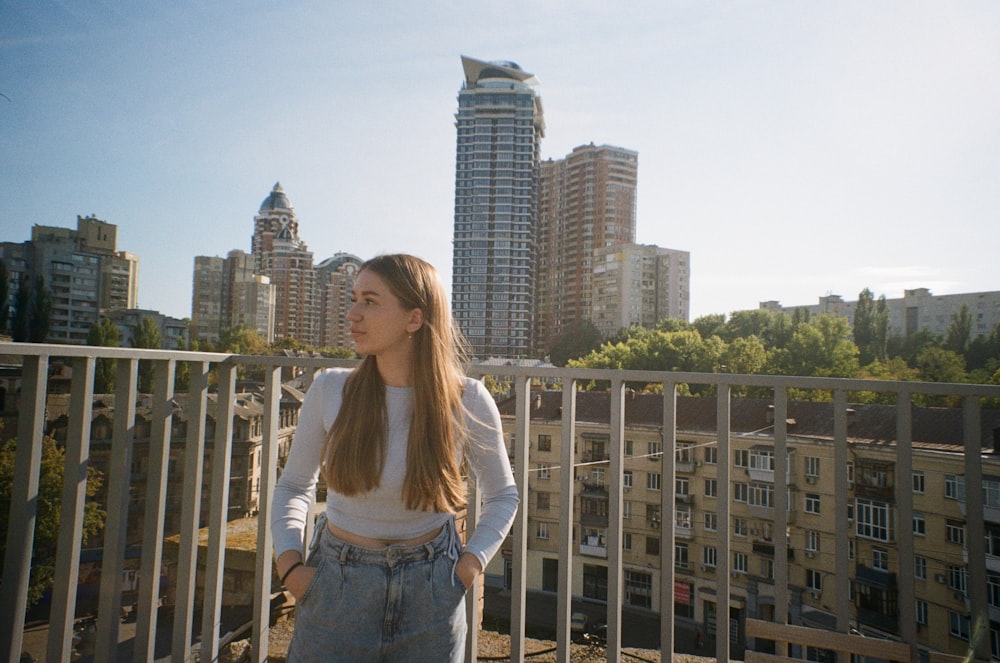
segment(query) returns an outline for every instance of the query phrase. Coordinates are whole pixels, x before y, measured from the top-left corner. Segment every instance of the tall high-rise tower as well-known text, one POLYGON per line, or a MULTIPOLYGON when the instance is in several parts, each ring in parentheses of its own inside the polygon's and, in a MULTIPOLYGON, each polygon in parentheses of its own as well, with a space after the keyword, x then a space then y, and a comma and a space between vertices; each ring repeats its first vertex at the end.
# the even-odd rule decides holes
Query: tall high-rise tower
POLYGON ((537 178, 544 124, 541 100, 534 90, 537 80, 514 62, 488 62, 462 56, 465 80, 458 96, 455 212, 454 225, 452 298, 455 318, 477 357, 526 357, 531 350, 535 283, 535 256, 537 237, 537 178))
POLYGON ((536 289, 535 330, 535 350, 540 353, 548 351, 560 336, 571 331, 581 321, 593 321, 595 251, 609 247, 634 242, 636 223, 637 152, 623 148, 592 144, 577 147, 564 159, 541 163, 539 188, 538 273, 536 289))
POLYGON ((264 200, 254 220, 254 233, 252 237, 252 253, 255 273, 268 276, 275 289, 274 334, 276 340, 289 337, 310 345, 316 345, 318 341, 318 322, 319 306, 315 296, 315 271, 313 267, 313 255, 298 235, 298 219, 280 183, 276 183, 271 192, 264 200))

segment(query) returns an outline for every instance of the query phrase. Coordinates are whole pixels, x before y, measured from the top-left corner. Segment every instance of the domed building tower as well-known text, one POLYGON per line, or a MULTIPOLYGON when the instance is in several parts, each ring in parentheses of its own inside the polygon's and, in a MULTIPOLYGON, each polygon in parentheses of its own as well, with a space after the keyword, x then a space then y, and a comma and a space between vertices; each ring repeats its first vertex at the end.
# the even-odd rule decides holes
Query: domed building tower
POLYGON ((274 339, 292 338, 313 346, 319 345, 318 324, 320 307, 315 292, 316 274, 313 263, 313 255, 298 235, 298 219, 280 183, 276 183, 268 196, 264 199, 254 220, 254 231, 252 239, 252 253, 255 273, 268 276, 275 289, 274 339))

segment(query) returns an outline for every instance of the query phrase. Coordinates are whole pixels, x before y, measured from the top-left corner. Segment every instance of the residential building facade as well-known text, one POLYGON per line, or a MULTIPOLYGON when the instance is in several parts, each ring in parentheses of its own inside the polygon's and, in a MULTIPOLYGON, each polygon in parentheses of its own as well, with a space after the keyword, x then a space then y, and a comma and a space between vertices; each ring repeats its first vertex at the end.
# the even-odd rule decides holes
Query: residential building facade
POLYGON ((470 342, 474 356, 526 357, 532 346, 536 268, 537 218, 536 198, 541 139, 545 133, 541 99, 535 91, 537 80, 514 62, 489 62, 462 56, 465 79, 458 96, 456 174, 453 249, 452 304, 456 322, 470 342))
POLYGON ((663 248, 653 245, 624 244, 594 250, 593 301, 590 319, 605 338, 629 326, 654 327, 664 319, 671 318, 688 321, 690 308, 690 252, 663 248))
POLYGON ((561 336, 582 321, 591 321, 594 304, 595 251, 635 242, 638 152, 624 148, 605 145, 597 146, 591 144, 574 148, 571 154, 557 161, 550 160, 540 163, 539 190, 538 274, 536 291, 535 328, 536 351, 543 353, 561 336))
POLYGON ((339 252, 333 256, 321 262, 316 266, 318 295, 322 312, 319 322, 320 347, 352 347, 352 342, 347 315, 352 303, 354 279, 362 264, 360 257, 347 253, 339 252))
MULTIPOLYGON (((906 337, 920 330, 925 330, 940 336, 945 335, 955 315, 959 314, 963 306, 967 306, 971 316, 971 337, 989 335, 1000 323, 1000 291, 992 291, 934 296, 928 288, 905 289, 902 298, 887 298, 886 303, 889 314, 889 337, 906 337)), ((791 313, 798 309, 805 309, 812 315, 831 314, 844 317, 852 324, 858 300, 846 301, 839 295, 828 295, 819 298, 817 305, 785 306, 774 300, 759 303, 759 309, 791 313)))
MULTIPOLYGON (((730 630, 741 640, 742 624, 749 617, 773 622, 776 602, 775 556, 788 556, 788 623, 835 630, 841 540, 847 541, 851 628, 870 637, 899 639, 902 618, 915 614, 919 650, 965 655, 971 638, 967 539, 977 518, 985 529, 991 650, 1000 651, 1000 411, 981 410, 984 513, 971 513, 966 510, 961 409, 913 408, 911 466, 904 477, 897 459, 895 410, 892 406, 852 405, 848 411, 848 463, 841 473, 835 464, 832 403, 789 402, 787 423, 787 533, 776 531, 774 409, 769 399, 732 399, 730 458, 718 457, 715 398, 679 397, 677 404, 677 440, 673 482, 663 475, 663 395, 629 393, 625 399, 623 448, 622 557, 624 569, 624 606, 659 613, 664 601, 673 600, 676 617, 711 636, 721 615, 717 614, 718 567, 729 568, 730 630), (666 518, 673 518, 674 597, 660 596, 662 531, 666 518), (901 575, 914 576, 913 606, 902 606, 901 575), (899 491, 913 492, 911 522, 903 522, 899 491), (728 532, 730 558, 724 566, 716 551, 720 533, 728 532), (836 510, 838 473, 847 486, 846 514, 836 510), (729 522, 720 522, 721 495, 730 495, 729 522), (661 513, 663 490, 672 492, 674 513, 661 513), (719 486, 720 463, 729 463, 729 490, 719 486)), ((609 393, 578 392, 575 422, 572 523, 560 519, 562 393, 542 390, 531 395, 527 491, 521 496, 528 513, 527 588, 544 592, 557 592, 562 528, 572 526, 572 580, 575 596, 607 601, 610 460, 609 393)), ((515 428, 513 399, 500 403, 506 437, 511 441, 515 428)), ((497 555, 487 572, 504 575, 504 556, 497 555)))

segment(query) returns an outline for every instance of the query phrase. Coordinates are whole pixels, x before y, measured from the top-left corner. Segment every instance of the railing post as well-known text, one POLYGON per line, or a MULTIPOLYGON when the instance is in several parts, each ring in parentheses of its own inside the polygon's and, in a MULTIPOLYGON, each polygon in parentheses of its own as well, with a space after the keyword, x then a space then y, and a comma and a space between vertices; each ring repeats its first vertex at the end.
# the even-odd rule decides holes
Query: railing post
POLYGON ((612 380, 610 408, 609 471, 610 476, 609 497, 609 527, 607 545, 608 556, 607 635, 607 659, 609 663, 620 660, 621 644, 623 589, 622 532, 622 510, 623 492, 622 488, 624 441, 625 401, 625 382, 618 377, 612 380))
POLYGON ((2 579, 3 596, 0 600, 0 642, 10 643, 7 655, 8 663, 18 663, 21 650, 36 518, 43 435, 48 356, 25 356, 23 364, 23 386, 19 410, 18 437, 15 459, 15 471, 10 504, 10 514, 2 579))
MULTIPOLYGON (((776 387, 774 391, 774 430, 775 482, 775 499, 774 504, 775 522, 773 539, 775 547, 774 571, 775 609, 775 622, 782 624, 787 623, 789 599, 788 594, 788 513, 789 505, 788 484, 787 411, 788 404, 787 389, 783 387, 776 387)), ((787 656, 787 644, 783 642, 775 642, 777 656, 787 656)))
POLYGON ((253 618, 250 659, 254 662, 265 662, 268 656, 271 583, 273 572, 273 541, 270 525, 271 497, 276 483, 277 473, 281 393, 281 366, 269 366, 265 378, 265 397, 263 417, 264 437, 261 458, 261 469, 257 537, 257 554, 255 564, 253 618))
POLYGON ((202 636, 200 656, 201 661, 216 661, 219 655, 222 595, 222 581, 224 573, 228 500, 231 460, 236 373, 237 365, 229 363, 218 364, 218 387, 215 414, 215 435, 213 443, 208 551, 206 558, 202 636))
MULTIPOLYGON (((979 396, 968 396, 963 399, 963 432, 966 487, 965 493, 966 507, 966 544, 968 552, 967 577, 971 579, 987 578, 985 554, 984 493, 983 489, 981 411, 979 396)), ((971 657, 981 661, 989 661, 991 656, 990 626, 987 582, 970 581, 968 587, 971 609, 970 613, 971 657)))
MULTIPOLYGON (((573 560, 574 471, 574 447, 576 424, 576 403, 577 381, 571 378, 565 378, 562 388, 561 442, 560 451, 560 500, 559 559, 557 586, 557 611, 556 615, 557 635, 557 662, 562 663, 569 663, 571 650, 571 631, 573 560)), ((521 500, 527 500, 526 494, 521 500)))
POLYGON ((673 451, 676 447, 677 435, 676 427, 677 393, 677 383, 669 382, 664 384, 663 392, 662 447, 662 474, 664 481, 661 485, 661 531, 665 538, 661 541, 660 560, 661 585, 660 590, 660 642, 661 660, 669 660, 675 649, 675 581, 674 552, 676 536, 675 518, 673 514, 675 500, 674 489, 676 466, 673 451), (665 527, 669 513, 670 527, 665 527), (668 462, 668 452, 671 458, 668 462))
POLYGON ((845 633, 849 632, 850 610, 850 580, 852 576, 848 554, 850 542, 849 536, 848 501, 850 488, 848 475, 849 453, 846 410, 847 406, 846 392, 842 390, 835 390, 833 395, 834 419, 834 506, 835 550, 841 552, 835 556, 836 573, 834 578, 835 596, 836 630, 845 633))
POLYGON ((729 619, 730 571, 732 560, 732 554, 730 548, 730 533, 732 526, 730 514, 730 468, 732 461, 730 446, 731 414, 730 393, 731 389, 729 384, 719 383, 717 393, 716 414, 717 426, 718 462, 719 525, 717 538, 719 551, 716 596, 716 657, 718 661, 730 661, 730 630, 729 619))
MULTIPOLYGON (((913 505, 912 477, 913 473, 913 443, 910 398, 898 402, 897 421, 896 465, 894 493, 897 515, 895 533, 898 558, 900 567, 897 576, 898 606, 897 617, 900 636, 903 642, 910 643, 913 660, 917 660, 914 574, 913 505)), ((846 412, 842 414, 838 409, 834 416, 846 416, 846 412)))
POLYGON ((187 432, 183 474, 184 483, 178 554, 176 601, 173 630, 172 653, 175 659, 187 663, 192 660, 192 637, 194 605, 196 586, 199 531, 205 450, 205 421, 207 406, 207 382, 209 366, 208 362, 190 362, 191 376, 188 394, 187 432))
POLYGON ((529 467, 528 448, 528 440, 530 432, 530 377, 518 375, 513 378, 514 382, 516 403, 514 453, 515 457, 514 476, 521 498, 512 528, 513 540, 513 555, 510 638, 511 648, 511 663, 524 663, 525 617, 527 583, 526 579, 527 567, 526 563, 528 530, 528 471, 529 467))
MULTIPOLYGON (((465 660, 473 663, 477 660, 478 650, 478 634, 480 621, 479 598, 484 589, 484 579, 481 574, 466 595, 466 601, 465 616, 468 628, 465 646, 465 660)), ((481 508, 479 491, 474 475, 470 473, 467 488, 467 500, 465 526, 465 541, 468 542, 473 534, 479 518, 481 508)))
POLYGON ((170 449, 173 407, 174 360, 157 360, 154 364, 154 380, 153 391, 150 395, 152 402, 147 488, 143 516, 143 536, 141 565, 138 587, 138 610, 134 651, 135 660, 154 661, 159 598, 168 473, 170 465, 170 449))
POLYGON ((80 553, 82 545, 84 516, 87 490, 95 361, 94 357, 76 357, 73 362, 73 382, 71 392, 69 425, 66 444, 65 470, 60 518, 60 529, 57 547, 57 558, 53 586, 53 596, 49 622, 49 633, 46 658, 50 661, 70 661, 76 603, 80 553))
POLYGON ((117 659, 125 553, 127 541, 132 458, 135 435, 136 391, 138 360, 133 357, 117 360, 115 404, 113 419, 113 435, 109 467, 107 502, 107 513, 102 560, 97 630, 94 657, 95 661, 111 661, 117 659))

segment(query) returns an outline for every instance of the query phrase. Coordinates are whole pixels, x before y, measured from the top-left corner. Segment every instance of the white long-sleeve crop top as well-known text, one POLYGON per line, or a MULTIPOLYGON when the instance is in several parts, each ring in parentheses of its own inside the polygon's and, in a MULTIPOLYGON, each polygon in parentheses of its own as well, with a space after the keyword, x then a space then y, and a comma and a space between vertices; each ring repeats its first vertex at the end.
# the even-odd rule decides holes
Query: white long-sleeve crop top
MULTIPOLYGON (((347 497, 329 490, 326 505, 326 518, 336 526, 363 537, 396 540, 416 538, 444 525, 453 514, 406 509, 401 496, 406 466, 406 451, 413 404, 413 388, 386 386, 386 399, 389 429, 384 467, 379 486, 366 493, 347 497)), ((314 499, 324 442, 341 406, 343 385, 350 371, 345 369, 329 369, 318 375, 304 398, 293 442, 283 471, 274 491, 271 520, 275 552, 278 556, 289 550, 302 550, 305 524, 310 504, 314 499)), ((482 382, 467 377, 462 403, 468 414, 466 423, 469 435, 462 449, 478 485, 484 508, 464 549, 476 556, 484 568, 500 547, 512 524, 519 500, 503 439, 499 411, 482 382)))

